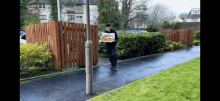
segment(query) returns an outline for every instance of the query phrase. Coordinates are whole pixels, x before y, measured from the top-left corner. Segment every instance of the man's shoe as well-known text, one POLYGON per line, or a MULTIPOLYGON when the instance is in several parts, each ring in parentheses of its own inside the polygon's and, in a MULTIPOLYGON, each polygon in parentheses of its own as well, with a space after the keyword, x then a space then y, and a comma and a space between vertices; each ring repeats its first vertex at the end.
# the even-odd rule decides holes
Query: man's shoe
POLYGON ((114 71, 117 71, 117 69, 118 68, 114 67, 114 71))
POLYGON ((114 70, 114 67, 111 67, 110 70, 114 70))

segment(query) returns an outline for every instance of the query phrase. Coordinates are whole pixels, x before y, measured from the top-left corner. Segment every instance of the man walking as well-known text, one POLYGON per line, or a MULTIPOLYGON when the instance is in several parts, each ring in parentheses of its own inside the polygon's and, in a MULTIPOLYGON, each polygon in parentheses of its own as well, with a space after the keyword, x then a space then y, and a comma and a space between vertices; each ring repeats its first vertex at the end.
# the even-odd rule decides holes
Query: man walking
POLYGON ((106 52, 109 58, 111 64, 111 68, 109 69, 117 71, 116 63, 117 63, 116 47, 116 45, 117 41, 118 43, 118 39, 117 32, 115 30, 111 29, 110 24, 106 24, 106 31, 105 29, 104 33, 115 33, 115 41, 113 42, 106 42, 106 52))

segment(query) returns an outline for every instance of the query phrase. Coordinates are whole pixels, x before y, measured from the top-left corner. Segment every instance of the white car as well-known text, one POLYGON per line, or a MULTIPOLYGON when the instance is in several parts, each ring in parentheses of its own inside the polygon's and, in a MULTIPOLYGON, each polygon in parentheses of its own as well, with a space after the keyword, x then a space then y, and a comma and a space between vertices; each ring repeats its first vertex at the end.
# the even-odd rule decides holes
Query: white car
POLYGON ((20 37, 20 44, 26 44, 26 34, 22 34, 20 37))

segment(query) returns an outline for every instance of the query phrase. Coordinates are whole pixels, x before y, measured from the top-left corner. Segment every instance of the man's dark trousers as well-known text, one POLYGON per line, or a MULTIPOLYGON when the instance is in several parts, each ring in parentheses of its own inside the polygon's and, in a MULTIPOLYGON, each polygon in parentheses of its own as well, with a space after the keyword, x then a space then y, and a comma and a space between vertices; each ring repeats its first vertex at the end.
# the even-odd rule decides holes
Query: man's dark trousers
POLYGON ((116 67, 117 59, 116 50, 116 46, 110 46, 106 45, 106 52, 108 56, 111 63, 112 68, 113 67, 116 67))

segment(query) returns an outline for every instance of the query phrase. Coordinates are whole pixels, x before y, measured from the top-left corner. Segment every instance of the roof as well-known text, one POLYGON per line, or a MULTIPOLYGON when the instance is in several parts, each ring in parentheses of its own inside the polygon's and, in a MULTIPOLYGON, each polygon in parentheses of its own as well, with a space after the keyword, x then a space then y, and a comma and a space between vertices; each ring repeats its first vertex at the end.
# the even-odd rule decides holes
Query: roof
POLYGON ((171 21, 175 22, 183 22, 183 20, 178 17, 177 17, 171 21))
MULTIPOLYGON (((82 4, 82 5, 86 5, 86 0, 65 0, 65 1, 63 1, 63 3, 68 3, 68 4, 82 4)), ((37 4, 43 3, 43 4, 48 4, 49 0, 30 0, 30 3, 36 3, 37 2, 37 4), (37 2, 38 1, 38 2, 37 2)), ((99 0, 90 0, 90 5, 98 5, 99 4, 99 0)))
POLYGON ((187 17, 188 18, 200 18, 200 14, 191 14, 191 10, 187 17))

